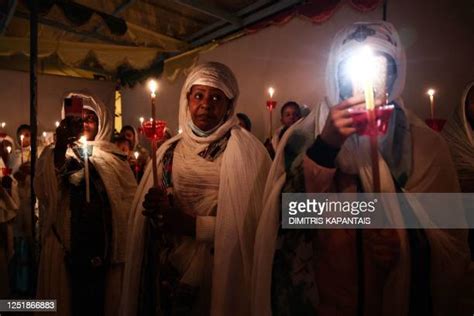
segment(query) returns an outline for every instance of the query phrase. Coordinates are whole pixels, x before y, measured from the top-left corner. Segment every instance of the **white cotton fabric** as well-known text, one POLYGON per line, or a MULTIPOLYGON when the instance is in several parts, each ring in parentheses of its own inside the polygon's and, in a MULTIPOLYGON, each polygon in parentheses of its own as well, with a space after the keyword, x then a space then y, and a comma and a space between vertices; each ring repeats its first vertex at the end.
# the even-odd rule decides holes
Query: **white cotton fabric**
MULTIPOLYGON (((255 137, 238 126, 238 120, 234 114, 239 92, 237 82, 231 70, 224 65, 212 62, 197 66, 189 75, 182 89, 180 98, 179 123, 182 133, 165 142, 157 151, 158 170, 161 170, 163 154, 171 144, 178 142, 173 163, 173 178, 176 196, 184 210, 197 216, 197 241, 188 241, 186 245, 195 250, 195 254, 184 253, 179 257, 188 264, 184 278, 187 282, 201 282, 196 277, 198 271, 211 273, 211 315, 243 315, 250 311, 250 280, 252 267, 254 237, 256 226, 262 207, 262 196, 268 170, 271 162, 264 148, 255 137), (232 102, 227 118, 217 130, 207 137, 200 137, 194 134, 189 125, 191 118, 188 108, 187 96, 193 85, 205 85, 220 89, 232 102), (195 155, 199 152, 211 143, 222 138, 230 130, 231 136, 221 157, 213 162, 207 161, 195 155), (209 249, 212 245, 214 249, 214 257, 209 256, 209 249)), ((124 290, 121 306, 121 315, 136 315, 138 304, 141 264, 143 257, 145 218, 141 213, 144 196, 153 185, 152 167, 148 165, 134 200, 130 227, 131 235, 124 281, 124 290)))
MULTIPOLYGON (((281 210, 280 199, 283 187, 287 179, 285 168, 285 147, 292 146, 291 139, 294 134, 304 135, 306 142, 299 150, 300 154, 292 165, 301 164, 306 150, 321 132, 328 116, 330 107, 339 103, 339 91, 335 74, 336 65, 349 53, 337 45, 342 45, 343 38, 362 23, 356 23, 336 35, 330 54, 327 70, 327 99, 318 106, 304 119, 296 123, 286 132, 281 140, 267 180, 264 197, 264 210, 260 219, 256 236, 252 293, 252 315, 271 315, 271 284, 273 257, 276 246, 279 216, 281 210)), ((456 234, 450 235, 440 230, 425 230, 431 246, 432 258, 432 290, 435 315, 442 315, 451 307, 446 300, 459 277, 463 274, 467 265, 468 252, 465 232, 458 230, 456 234)), ((436 143, 434 149, 446 147, 442 140, 422 122, 404 108, 400 95, 403 90, 405 71, 405 56, 396 32, 391 24, 384 22, 366 23, 384 32, 389 32, 392 39, 396 38, 396 45, 377 39, 368 38, 364 43, 376 46, 378 50, 388 52, 396 61, 399 68, 398 76, 389 99, 396 100, 407 116, 411 129, 416 130, 416 139, 425 139, 436 143)), ((410 262, 408 241, 405 231, 399 230, 401 249, 400 259, 388 278, 383 295, 383 316, 401 316, 407 314, 410 276, 410 262)), ((358 175, 361 180, 364 192, 373 192, 369 140, 353 136, 346 141, 338 155, 336 164, 344 173, 358 175)), ((435 157, 433 153, 425 152, 423 156, 426 161, 419 170, 413 170, 408 179, 419 179, 418 188, 431 185, 429 176, 423 173, 430 168, 435 157)), ((394 193, 396 189, 389 167, 379 153, 381 192, 394 193)), ((383 200, 388 219, 400 227, 403 220, 398 203, 383 200)), ((418 205, 410 205, 422 226, 431 222, 426 212, 418 205)), ((462 209, 453 205, 453 216, 463 216, 462 209)), ((456 183, 455 174, 453 179, 445 179, 447 183, 456 183)), ((355 43, 346 44, 347 48, 356 49, 355 43)), ((453 163, 449 160, 444 163, 448 169, 453 163)), ((430 224, 426 227, 434 227, 430 224)))
POLYGON ((457 171, 463 192, 474 192, 474 144, 473 131, 466 117, 465 104, 469 92, 474 86, 474 82, 470 82, 464 91, 460 104, 456 108, 454 112, 447 122, 443 130, 443 135, 450 147, 451 152, 457 171))
MULTIPOLYGON (((54 146, 50 145, 43 152, 37 163, 37 171, 35 179, 35 191, 40 202, 40 224, 42 252, 40 261, 37 296, 45 298, 54 297, 62 304, 58 304, 59 315, 69 315, 70 311, 69 298, 70 293, 67 273, 64 261, 64 252, 52 230, 53 224, 67 250, 70 245, 70 224, 69 189, 61 186, 57 177, 54 162, 54 146)), ((127 236, 128 215, 136 188, 136 182, 133 174, 126 160, 122 159, 123 155, 115 145, 109 142, 113 129, 105 105, 86 92, 75 92, 67 96, 77 95, 84 98, 84 108, 88 108, 97 114, 99 121, 99 130, 94 141, 87 142, 93 146, 92 154, 89 158, 90 162, 98 172, 105 186, 111 209, 112 224, 111 264, 119 264, 125 262, 125 247, 127 236)), ((120 279, 107 281, 115 283, 120 286, 121 275, 115 275, 120 279)), ((70 148, 66 153, 67 157, 76 157, 70 148)), ((120 288, 111 290, 120 292, 120 288)))

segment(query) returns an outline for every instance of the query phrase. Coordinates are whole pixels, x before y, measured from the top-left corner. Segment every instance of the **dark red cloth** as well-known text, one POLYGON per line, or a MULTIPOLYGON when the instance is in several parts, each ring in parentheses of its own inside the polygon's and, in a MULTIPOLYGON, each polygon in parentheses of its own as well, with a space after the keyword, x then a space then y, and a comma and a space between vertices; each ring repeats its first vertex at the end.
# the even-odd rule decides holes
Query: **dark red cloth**
POLYGON ((246 33, 249 34, 254 33, 271 25, 283 25, 290 21, 295 16, 303 17, 309 19, 314 23, 322 23, 328 20, 340 6, 347 3, 356 10, 364 12, 375 9, 382 0, 313 0, 305 3, 279 13, 246 28, 246 33))

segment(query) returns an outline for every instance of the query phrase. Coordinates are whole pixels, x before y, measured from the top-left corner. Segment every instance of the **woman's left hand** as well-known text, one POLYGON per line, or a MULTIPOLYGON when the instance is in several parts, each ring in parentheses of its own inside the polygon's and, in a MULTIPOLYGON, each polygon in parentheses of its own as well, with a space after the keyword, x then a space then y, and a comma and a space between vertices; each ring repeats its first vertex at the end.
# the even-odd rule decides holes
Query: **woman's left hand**
POLYGON ((155 188, 151 188, 146 195, 143 205, 144 208, 143 215, 151 217, 156 223, 160 231, 180 235, 195 237, 196 225, 196 218, 185 213, 173 205, 172 196, 168 196, 164 190, 155 188))

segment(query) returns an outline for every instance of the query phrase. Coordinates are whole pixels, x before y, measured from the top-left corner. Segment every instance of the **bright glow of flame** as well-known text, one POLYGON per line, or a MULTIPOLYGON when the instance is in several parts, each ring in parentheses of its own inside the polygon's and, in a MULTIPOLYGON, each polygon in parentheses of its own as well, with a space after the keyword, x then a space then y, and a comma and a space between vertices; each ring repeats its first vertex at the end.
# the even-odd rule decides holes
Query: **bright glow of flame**
POLYGON ((134 154, 135 159, 138 159, 139 153, 138 151, 135 151, 134 154))
POLYGON ((45 139, 47 135, 47 133, 45 132, 43 132, 42 135, 45 139))
POLYGON ((6 148, 8 153, 10 154, 12 150, 12 147, 11 146, 7 146, 6 148))
POLYGON ((25 136, 24 135, 20 135, 20 141, 23 142, 25 136))
POLYGON ((179 135, 180 134, 182 133, 182 129, 180 127, 178 130, 179 135))
POLYGON ((87 143, 87 139, 86 136, 81 136, 79 140, 79 142, 80 142, 84 145, 88 144, 87 143))
POLYGON ((157 81, 152 79, 148 81, 148 89, 150 90, 152 98, 156 96, 155 92, 156 93, 158 86, 157 82, 155 82, 157 81))
POLYGON ((59 121, 56 121, 55 124, 56 127, 59 127, 60 123, 59 121))
POLYGON ((432 97, 433 95, 434 97, 435 91, 434 89, 433 89, 429 89, 427 92, 428 95, 432 97))
POLYGON ((268 90, 268 92, 270 96, 270 98, 274 98, 273 97, 275 91, 273 87, 270 87, 268 90))
POLYGON ((2 122, 1 125, 2 128, 5 128, 6 124, 5 122, 2 122))
POLYGON ((144 117, 140 117, 139 120, 142 125, 144 121, 144 117))
POLYGON ((376 74, 376 62, 372 51, 369 46, 363 46, 349 61, 348 70, 350 75, 353 82, 364 82, 368 81, 373 82, 375 78, 376 74))

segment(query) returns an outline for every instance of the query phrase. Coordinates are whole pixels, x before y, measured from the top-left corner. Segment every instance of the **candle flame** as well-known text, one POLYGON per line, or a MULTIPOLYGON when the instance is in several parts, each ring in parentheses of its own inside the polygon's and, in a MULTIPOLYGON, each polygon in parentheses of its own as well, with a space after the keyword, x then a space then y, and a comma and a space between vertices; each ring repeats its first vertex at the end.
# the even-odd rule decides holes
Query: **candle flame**
POLYGON ((1 125, 2 128, 5 128, 6 124, 5 122, 2 122, 1 125))
POLYGON ((139 120, 142 125, 144 121, 144 117, 140 117, 139 120))
POLYGON ((24 137, 23 133, 21 136, 20 134, 20 139, 22 143, 24 139, 24 137))
POLYGON ((178 130, 178 134, 181 134, 182 133, 182 129, 180 127, 178 130))
POLYGON ((372 50, 369 46, 364 46, 359 50, 358 50, 354 56, 352 56, 349 62, 349 71, 353 82, 363 82, 369 80, 371 81, 374 80, 376 67, 374 57, 372 50))
POLYGON ((138 159, 139 153, 138 151, 135 151, 134 154, 135 159, 138 159))
POLYGON ((79 140, 79 142, 80 142, 85 145, 87 144, 87 140, 86 136, 81 136, 79 140))
POLYGON ((270 98, 274 98, 273 97, 275 91, 273 87, 270 87, 268 90, 268 92, 270 96, 270 98))
POLYGON ((59 121, 56 121, 55 124, 56 127, 59 127, 60 123, 59 121))
POLYGON ((47 135, 47 133, 45 132, 43 132, 42 135, 45 139, 47 135))
POLYGON ((157 81, 152 79, 148 81, 148 89, 150 90, 152 98, 156 96, 155 92, 156 93, 158 86, 157 82, 155 82, 157 81))
POLYGON ((12 150, 12 147, 11 146, 7 146, 6 148, 8 153, 10 154, 12 150))
POLYGON ((432 95, 433 97, 436 91, 434 89, 430 88, 427 92, 428 95, 432 97, 432 95))

